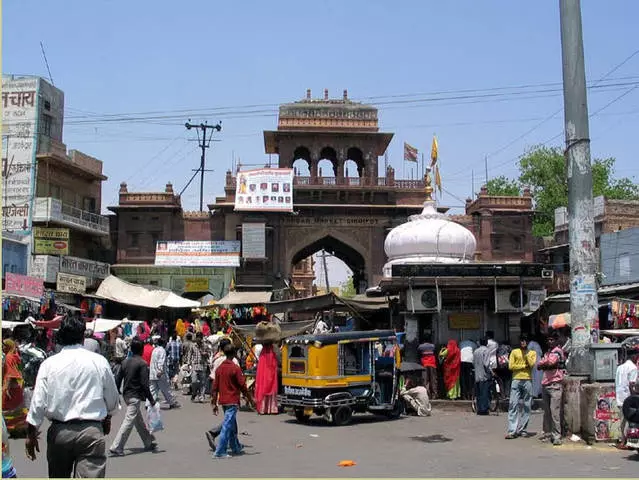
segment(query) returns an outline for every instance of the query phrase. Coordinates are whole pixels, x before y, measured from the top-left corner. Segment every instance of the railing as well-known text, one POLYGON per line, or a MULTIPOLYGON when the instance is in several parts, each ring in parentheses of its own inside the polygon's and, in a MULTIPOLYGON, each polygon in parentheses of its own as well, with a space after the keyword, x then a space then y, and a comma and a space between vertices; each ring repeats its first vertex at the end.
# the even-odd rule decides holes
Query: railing
POLYGON ((179 205, 179 201, 174 193, 154 192, 148 193, 119 193, 119 204, 133 203, 138 204, 142 203, 165 204, 172 204, 179 205))
POLYGON ((109 234, 109 221, 107 217, 77 208, 73 206, 63 203, 59 200, 54 198, 36 198, 35 207, 35 214, 33 220, 37 222, 58 222, 66 225, 78 227, 84 230, 92 233, 105 234, 109 234))
MULTIPOLYGON (((375 179, 354 177, 346 177, 342 178, 336 177, 327 177, 295 176, 293 179, 293 184, 300 187, 309 186, 342 187, 346 186, 359 187, 373 186, 374 187, 390 187, 400 189, 424 189, 424 184, 423 180, 398 180, 387 177, 379 177, 375 179)), ((230 176, 226 176, 226 187, 231 188, 236 188, 236 177, 230 176)))

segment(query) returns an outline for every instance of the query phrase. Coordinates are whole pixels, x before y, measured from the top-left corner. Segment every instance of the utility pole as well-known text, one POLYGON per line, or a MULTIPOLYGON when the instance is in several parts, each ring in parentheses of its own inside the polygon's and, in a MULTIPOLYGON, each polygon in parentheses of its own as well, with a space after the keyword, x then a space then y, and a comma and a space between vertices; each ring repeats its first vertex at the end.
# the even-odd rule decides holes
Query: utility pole
POLYGON ((592 341, 598 341, 599 332, 598 319, 598 305, 596 275, 597 262, 595 251, 594 217, 589 129, 580 0, 560 0, 560 11, 566 147, 565 153, 567 168, 568 190, 568 225, 569 237, 571 326, 572 334, 570 355, 567 367, 572 375, 590 375, 589 347, 592 341))
POLYGON ((185 125, 187 131, 194 127, 197 132, 199 145, 202 151, 201 154, 201 161, 199 169, 195 171, 200 173, 200 211, 203 211, 204 180, 205 167, 206 149, 209 148, 212 136, 214 130, 221 131, 221 122, 219 122, 215 125, 208 125, 208 122, 202 123, 200 125, 192 124, 191 125, 190 120, 185 125), (200 138, 200 131, 202 132, 202 136, 200 138))
POLYGON ((327 294, 331 293, 330 292, 329 278, 328 273, 326 257, 326 251, 322 249, 322 260, 324 273, 326 288, 327 294))

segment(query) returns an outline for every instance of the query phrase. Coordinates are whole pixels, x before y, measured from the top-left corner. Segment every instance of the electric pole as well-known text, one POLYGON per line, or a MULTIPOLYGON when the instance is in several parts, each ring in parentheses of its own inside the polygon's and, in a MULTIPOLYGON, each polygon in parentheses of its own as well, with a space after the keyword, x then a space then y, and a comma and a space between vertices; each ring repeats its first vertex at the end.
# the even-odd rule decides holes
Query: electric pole
POLYGON ((322 249, 322 258, 324 274, 326 287, 327 294, 331 293, 330 292, 329 278, 328 273, 326 256, 326 251, 322 249))
POLYGON ((200 171, 200 211, 203 211, 204 179, 206 150, 209 148, 212 137, 213 131, 221 131, 221 122, 219 122, 215 125, 208 125, 208 121, 200 124, 201 125, 191 124, 189 120, 185 125, 187 131, 194 127, 197 132, 199 145, 202 151, 201 154, 201 161, 199 169, 195 170, 196 172, 200 171), (202 136, 200 138, 200 131, 202 132, 202 136))
POLYGON ((580 0, 560 0, 560 10, 565 126, 567 178, 568 182, 568 224, 569 238, 571 327, 572 333, 571 350, 567 367, 572 375, 590 375, 589 347, 592 341, 598 341, 599 334, 598 317, 598 303, 596 277, 597 262, 595 250, 594 216, 589 128, 580 0))

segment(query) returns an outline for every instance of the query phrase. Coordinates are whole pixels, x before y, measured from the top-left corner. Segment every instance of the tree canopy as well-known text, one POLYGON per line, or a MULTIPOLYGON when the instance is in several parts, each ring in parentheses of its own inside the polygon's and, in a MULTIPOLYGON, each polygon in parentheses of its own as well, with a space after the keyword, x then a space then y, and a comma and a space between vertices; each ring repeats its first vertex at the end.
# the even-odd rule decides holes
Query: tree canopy
POLYGON ((354 285, 353 278, 351 275, 345 282, 341 284, 340 290, 340 294, 339 295, 344 298, 351 298, 355 296, 356 295, 356 291, 354 285))
MULTIPOLYGON (((497 177, 490 180, 487 185, 489 195, 501 195, 512 196, 519 195, 524 186, 530 188, 534 202, 536 212, 533 224, 533 235, 538 236, 551 236, 554 231, 554 212, 556 208, 568 205, 568 185, 564 155, 560 147, 537 146, 530 149, 520 158, 519 165, 520 173, 518 179, 510 179, 504 176, 497 177)), ((602 195, 609 199, 634 200, 639 199, 639 186, 628 177, 618 178, 614 177, 615 158, 594 159, 592 163, 593 189, 593 197, 602 195)))

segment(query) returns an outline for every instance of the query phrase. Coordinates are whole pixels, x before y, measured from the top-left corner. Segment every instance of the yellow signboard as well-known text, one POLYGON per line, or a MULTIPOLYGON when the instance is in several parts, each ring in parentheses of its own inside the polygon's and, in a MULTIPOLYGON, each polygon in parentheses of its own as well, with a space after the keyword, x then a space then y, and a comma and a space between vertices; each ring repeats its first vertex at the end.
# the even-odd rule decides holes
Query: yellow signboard
POLYGON ((476 330, 480 329, 480 323, 481 318, 480 313, 472 313, 453 313, 449 314, 448 318, 449 322, 449 329, 468 330, 476 330))
POLYGON ((34 247, 34 253, 37 255, 69 255, 69 229, 61 228, 52 228, 36 227, 33 229, 34 247))
POLYGON ((185 292, 209 292, 209 279, 206 277, 195 277, 191 278, 185 278, 185 292))

